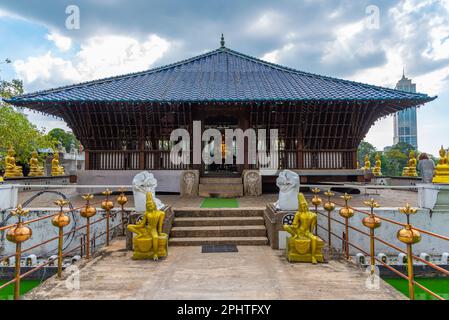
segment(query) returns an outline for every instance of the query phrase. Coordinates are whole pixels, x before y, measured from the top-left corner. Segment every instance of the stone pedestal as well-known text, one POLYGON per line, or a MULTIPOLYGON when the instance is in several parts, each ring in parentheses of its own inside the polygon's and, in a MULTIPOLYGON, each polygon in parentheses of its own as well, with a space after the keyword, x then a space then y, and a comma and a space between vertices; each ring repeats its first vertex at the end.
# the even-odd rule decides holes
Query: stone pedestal
POLYGON ((286 244, 287 238, 289 234, 283 230, 283 224, 291 224, 295 215, 295 211, 286 211, 276 210, 274 204, 268 204, 264 212, 264 216, 265 224, 267 230, 267 234, 269 241, 269 243, 272 249, 286 249, 286 244))
POLYGON ((259 170, 244 170, 243 173, 244 195, 247 196, 261 196, 262 194, 262 177, 259 170))
MULTIPOLYGON (((174 218, 174 213, 171 206, 166 206, 160 210, 164 211, 165 215, 162 232, 168 235, 169 235, 171 230, 174 218)), ((129 232, 126 228, 125 232, 126 238, 126 249, 129 250, 133 250, 133 233, 129 232)), ((138 220, 138 219, 142 217, 142 214, 134 212, 129 215, 128 223, 131 224, 135 224, 138 220)), ((167 242, 168 244, 168 240, 167 238, 167 242)))
POLYGON ((425 184, 416 184, 420 187, 418 190, 418 195, 419 207, 429 209, 435 212, 444 212, 449 214, 449 185, 425 184))
POLYGON ((199 182, 199 171, 197 170, 186 170, 181 173, 180 182, 180 193, 181 197, 193 197, 198 196, 199 182))

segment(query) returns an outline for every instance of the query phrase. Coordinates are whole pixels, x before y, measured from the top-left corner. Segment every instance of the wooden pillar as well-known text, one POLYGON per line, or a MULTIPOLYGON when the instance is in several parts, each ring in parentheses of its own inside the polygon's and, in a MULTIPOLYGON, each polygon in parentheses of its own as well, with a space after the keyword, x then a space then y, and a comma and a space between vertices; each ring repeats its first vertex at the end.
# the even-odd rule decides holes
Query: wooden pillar
POLYGON ((85 156, 85 170, 91 170, 91 168, 89 156, 89 150, 85 149, 87 150, 84 150, 85 156))

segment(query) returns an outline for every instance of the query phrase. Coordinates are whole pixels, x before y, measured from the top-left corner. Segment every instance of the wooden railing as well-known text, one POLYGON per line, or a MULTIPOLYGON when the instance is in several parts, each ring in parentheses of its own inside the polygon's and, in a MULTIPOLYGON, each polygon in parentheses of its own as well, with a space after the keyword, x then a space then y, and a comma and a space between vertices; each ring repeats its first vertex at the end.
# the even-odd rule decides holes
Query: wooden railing
MULTIPOLYGON (((187 152, 182 155, 185 161, 180 164, 176 164, 171 161, 170 155, 170 151, 146 150, 142 151, 134 150, 89 150, 86 165, 86 170, 185 170, 191 168, 192 165, 187 164, 188 156, 187 152)), ((258 163, 247 166, 252 169, 344 169, 354 169, 356 153, 354 150, 309 150, 305 151, 291 150, 280 150, 278 154, 277 162, 273 162, 269 153, 260 153, 258 156, 258 163)), ((190 154, 191 162, 193 158, 190 154)))

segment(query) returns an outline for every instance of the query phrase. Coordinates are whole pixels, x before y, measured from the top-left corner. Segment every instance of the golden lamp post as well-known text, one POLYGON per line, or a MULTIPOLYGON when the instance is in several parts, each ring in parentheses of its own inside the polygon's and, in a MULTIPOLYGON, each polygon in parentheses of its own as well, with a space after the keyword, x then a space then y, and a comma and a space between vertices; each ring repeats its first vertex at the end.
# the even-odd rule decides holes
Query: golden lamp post
MULTIPOLYGON (((318 205, 319 207, 322 203, 322 199, 317 195, 319 194, 321 190, 318 188, 314 188, 311 190, 314 195, 311 201, 315 208, 315 212, 318 216, 318 205)), ((317 230, 318 222, 315 226, 315 235, 317 235, 317 230)))
POLYGON ((18 220, 17 224, 9 229, 6 234, 6 238, 7 240, 16 244, 15 259, 15 278, 14 299, 17 300, 20 298, 20 283, 21 261, 21 255, 22 251, 21 248, 21 244, 29 239, 32 235, 32 229, 27 226, 23 223, 22 218, 28 214, 30 210, 24 210, 20 204, 16 209, 11 212, 12 215, 17 216, 18 220))
POLYGON ((128 202, 128 198, 126 196, 124 192, 126 190, 123 188, 121 188, 120 191, 121 192, 116 201, 121 207, 121 219, 122 235, 125 235, 125 214, 124 205, 128 202))
POLYGON ((108 246, 110 241, 110 210, 114 207, 114 203, 109 198, 109 197, 112 193, 112 191, 108 189, 107 189, 101 193, 106 196, 106 200, 102 201, 101 206, 106 212, 106 246, 108 246))
POLYGON ((352 199, 352 196, 351 196, 346 193, 340 197, 345 201, 345 205, 339 211, 340 216, 344 218, 345 220, 345 253, 346 259, 349 259, 349 220, 354 214, 354 210, 348 206, 348 201, 352 199))
POLYGON ((329 190, 324 193, 324 194, 327 198, 327 200, 323 207, 324 207, 324 210, 327 211, 328 215, 328 246, 331 247, 331 240, 332 236, 331 235, 331 213, 334 209, 335 211, 335 203, 331 202, 331 199, 335 194, 329 190))
POLYGON ((95 197, 91 194, 87 194, 81 197, 86 201, 86 202, 85 206, 80 210, 80 215, 85 218, 86 218, 86 259, 90 259, 90 218, 94 216, 96 213, 96 209, 92 206, 90 205, 90 201, 95 197))
POLYGON ((370 257, 371 271, 371 275, 373 275, 375 271, 375 235, 374 230, 380 227, 381 225, 381 220, 374 214, 374 210, 375 208, 379 208, 381 206, 373 199, 372 199, 368 201, 364 201, 364 204, 370 207, 370 214, 362 220, 362 222, 364 226, 369 228, 370 230, 370 257))
POLYGON ((63 228, 69 224, 71 220, 70 217, 65 214, 63 210, 64 206, 69 205, 69 201, 62 199, 61 199, 54 202, 56 205, 60 207, 60 211, 59 212, 52 220, 52 224, 59 229, 58 232, 58 265, 57 274, 58 278, 61 278, 62 272, 62 262, 63 240, 63 228))
POLYGON ((417 209, 413 208, 407 203, 405 207, 399 209, 400 212, 406 215, 407 221, 406 227, 398 231, 397 236, 398 240, 402 242, 407 245, 407 267, 408 271, 409 293, 409 297, 412 301, 415 299, 414 290, 414 283, 413 260, 413 256, 412 245, 417 243, 421 241, 421 235, 417 230, 413 229, 410 223, 410 215, 417 214, 417 209))

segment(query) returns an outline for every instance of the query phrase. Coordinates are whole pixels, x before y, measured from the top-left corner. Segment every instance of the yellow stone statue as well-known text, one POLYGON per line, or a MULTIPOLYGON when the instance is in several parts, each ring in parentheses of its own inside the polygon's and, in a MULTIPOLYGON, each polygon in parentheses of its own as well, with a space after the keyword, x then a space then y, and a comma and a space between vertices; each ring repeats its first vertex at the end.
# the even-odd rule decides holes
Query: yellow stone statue
POLYGON ((446 153, 446 151, 442 146, 439 152, 440 156, 440 159, 438 164, 435 168, 434 177, 432 181, 433 183, 440 184, 449 184, 449 152, 446 153))
POLYGON ((375 176, 382 176, 381 167, 382 161, 381 163, 381 158, 379 153, 377 153, 375 157, 376 161, 375 162, 375 166, 373 170, 374 177, 375 176))
POLYGON ((43 166, 40 166, 38 158, 38 154, 37 151, 33 151, 29 162, 30 170, 28 176, 43 176, 44 174, 44 170, 43 166))
POLYGON ((157 209, 156 205, 153 200, 152 192, 147 192, 146 197, 146 210, 141 221, 134 225, 128 225, 127 229, 131 232, 136 234, 133 240, 133 249, 134 247, 133 259, 138 260, 149 259, 158 260, 158 258, 167 256, 168 252, 167 248, 168 244, 167 242, 168 238, 166 233, 162 233, 163 224, 165 216, 164 212, 157 209))
POLYGON ((14 158, 15 152, 12 146, 10 146, 7 152, 7 155, 5 159, 5 177, 22 177, 23 175, 22 167, 17 165, 16 166, 15 156, 14 158))
POLYGON ((51 171, 51 175, 54 176, 60 176, 65 174, 64 169, 64 167, 59 165, 59 153, 57 152, 55 152, 52 160, 51 171))
POLYGON ((413 177, 417 177, 417 173, 416 169, 417 165, 417 160, 415 156, 415 153, 412 149, 409 154, 408 167, 404 167, 402 175, 404 176, 413 177))
POLYGON ((364 167, 361 169, 366 170, 370 170, 371 168, 371 163, 369 159, 369 156, 367 155, 365 155, 364 162, 364 167))
POLYGON ((299 207, 291 226, 289 225, 284 225, 284 230, 291 234, 291 237, 287 237, 287 249, 286 251, 288 262, 311 262, 314 264, 325 261, 321 251, 324 245, 324 241, 312 233, 317 223, 317 214, 309 210, 308 204, 303 194, 299 192, 298 199, 299 207))

